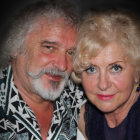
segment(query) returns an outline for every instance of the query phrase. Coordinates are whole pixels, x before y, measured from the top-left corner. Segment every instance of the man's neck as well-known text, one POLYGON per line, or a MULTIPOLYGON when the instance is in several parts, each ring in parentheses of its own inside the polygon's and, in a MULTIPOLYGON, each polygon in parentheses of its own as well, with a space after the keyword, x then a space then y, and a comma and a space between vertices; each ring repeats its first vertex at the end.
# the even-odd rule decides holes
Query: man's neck
POLYGON ((23 94, 23 96, 21 93, 21 95, 24 100, 28 105, 34 113, 37 119, 38 125, 39 126, 42 137, 43 140, 46 140, 47 139, 47 135, 50 128, 51 123, 53 116, 53 110, 54 110, 53 106, 53 102, 46 100, 45 100, 40 97, 38 101, 37 100, 37 96, 33 101, 31 97, 30 98, 27 96, 23 94))

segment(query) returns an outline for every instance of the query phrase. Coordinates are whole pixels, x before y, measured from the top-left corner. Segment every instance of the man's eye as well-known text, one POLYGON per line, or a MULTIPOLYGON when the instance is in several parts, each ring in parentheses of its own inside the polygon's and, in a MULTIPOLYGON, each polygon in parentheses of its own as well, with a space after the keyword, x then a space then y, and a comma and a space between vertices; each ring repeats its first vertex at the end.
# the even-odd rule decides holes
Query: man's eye
POLYGON ((51 46, 45 46, 46 49, 51 50, 54 48, 51 46))
POLYGON ((68 50, 67 53, 69 55, 74 56, 75 52, 74 50, 68 50))
POLYGON ((119 64, 114 64, 111 68, 112 72, 118 72, 122 70, 122 66, 118 65, 119 64))
POLYGON ((86 72, 91 74, 96 72, 96 67, 92 65, 93 66, 91 66, 85 70, 86 72))

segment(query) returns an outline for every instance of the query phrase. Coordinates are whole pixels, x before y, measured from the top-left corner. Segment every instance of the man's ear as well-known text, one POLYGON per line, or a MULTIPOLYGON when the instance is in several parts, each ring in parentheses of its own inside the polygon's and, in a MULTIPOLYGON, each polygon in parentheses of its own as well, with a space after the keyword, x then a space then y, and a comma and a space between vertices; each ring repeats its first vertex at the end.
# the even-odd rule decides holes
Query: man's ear
POLYGON ((13 58, 16 58, 19 53, 18 50, 14 53, 13 58))

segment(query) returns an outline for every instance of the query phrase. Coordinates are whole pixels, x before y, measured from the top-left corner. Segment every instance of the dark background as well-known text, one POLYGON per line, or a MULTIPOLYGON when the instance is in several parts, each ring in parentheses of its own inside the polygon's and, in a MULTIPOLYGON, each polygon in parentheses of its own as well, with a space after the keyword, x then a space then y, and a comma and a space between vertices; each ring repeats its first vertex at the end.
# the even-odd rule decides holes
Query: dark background
MULTIPOLYGON (((83 11, 87 10, 89 8, 114 8, 112 7, 119 8, 117 7, 122 8, 128 9, 135 13, 139 16, 140 16, 140 8, 138 0, 68 0, 75 4, 79 6, 82 10, 83 11)), ((37 0, 1 0, 0 3, 0 33, 10 20, 10 19, 14 17, 18 11, 26 5, 35 1, 39 1, 37 0)))

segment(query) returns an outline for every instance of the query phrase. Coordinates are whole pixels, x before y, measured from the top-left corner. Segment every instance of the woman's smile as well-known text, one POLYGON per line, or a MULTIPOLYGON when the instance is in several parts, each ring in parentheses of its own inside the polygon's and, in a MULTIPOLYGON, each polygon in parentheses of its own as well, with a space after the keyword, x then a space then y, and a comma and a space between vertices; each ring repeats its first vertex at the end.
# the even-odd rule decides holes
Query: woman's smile
POLYGON ((113 97, 117 94, 110 94, 112 95, 108 94, 98 94, 96 95, 100 100, 107 101, 113 99, 113 97))

